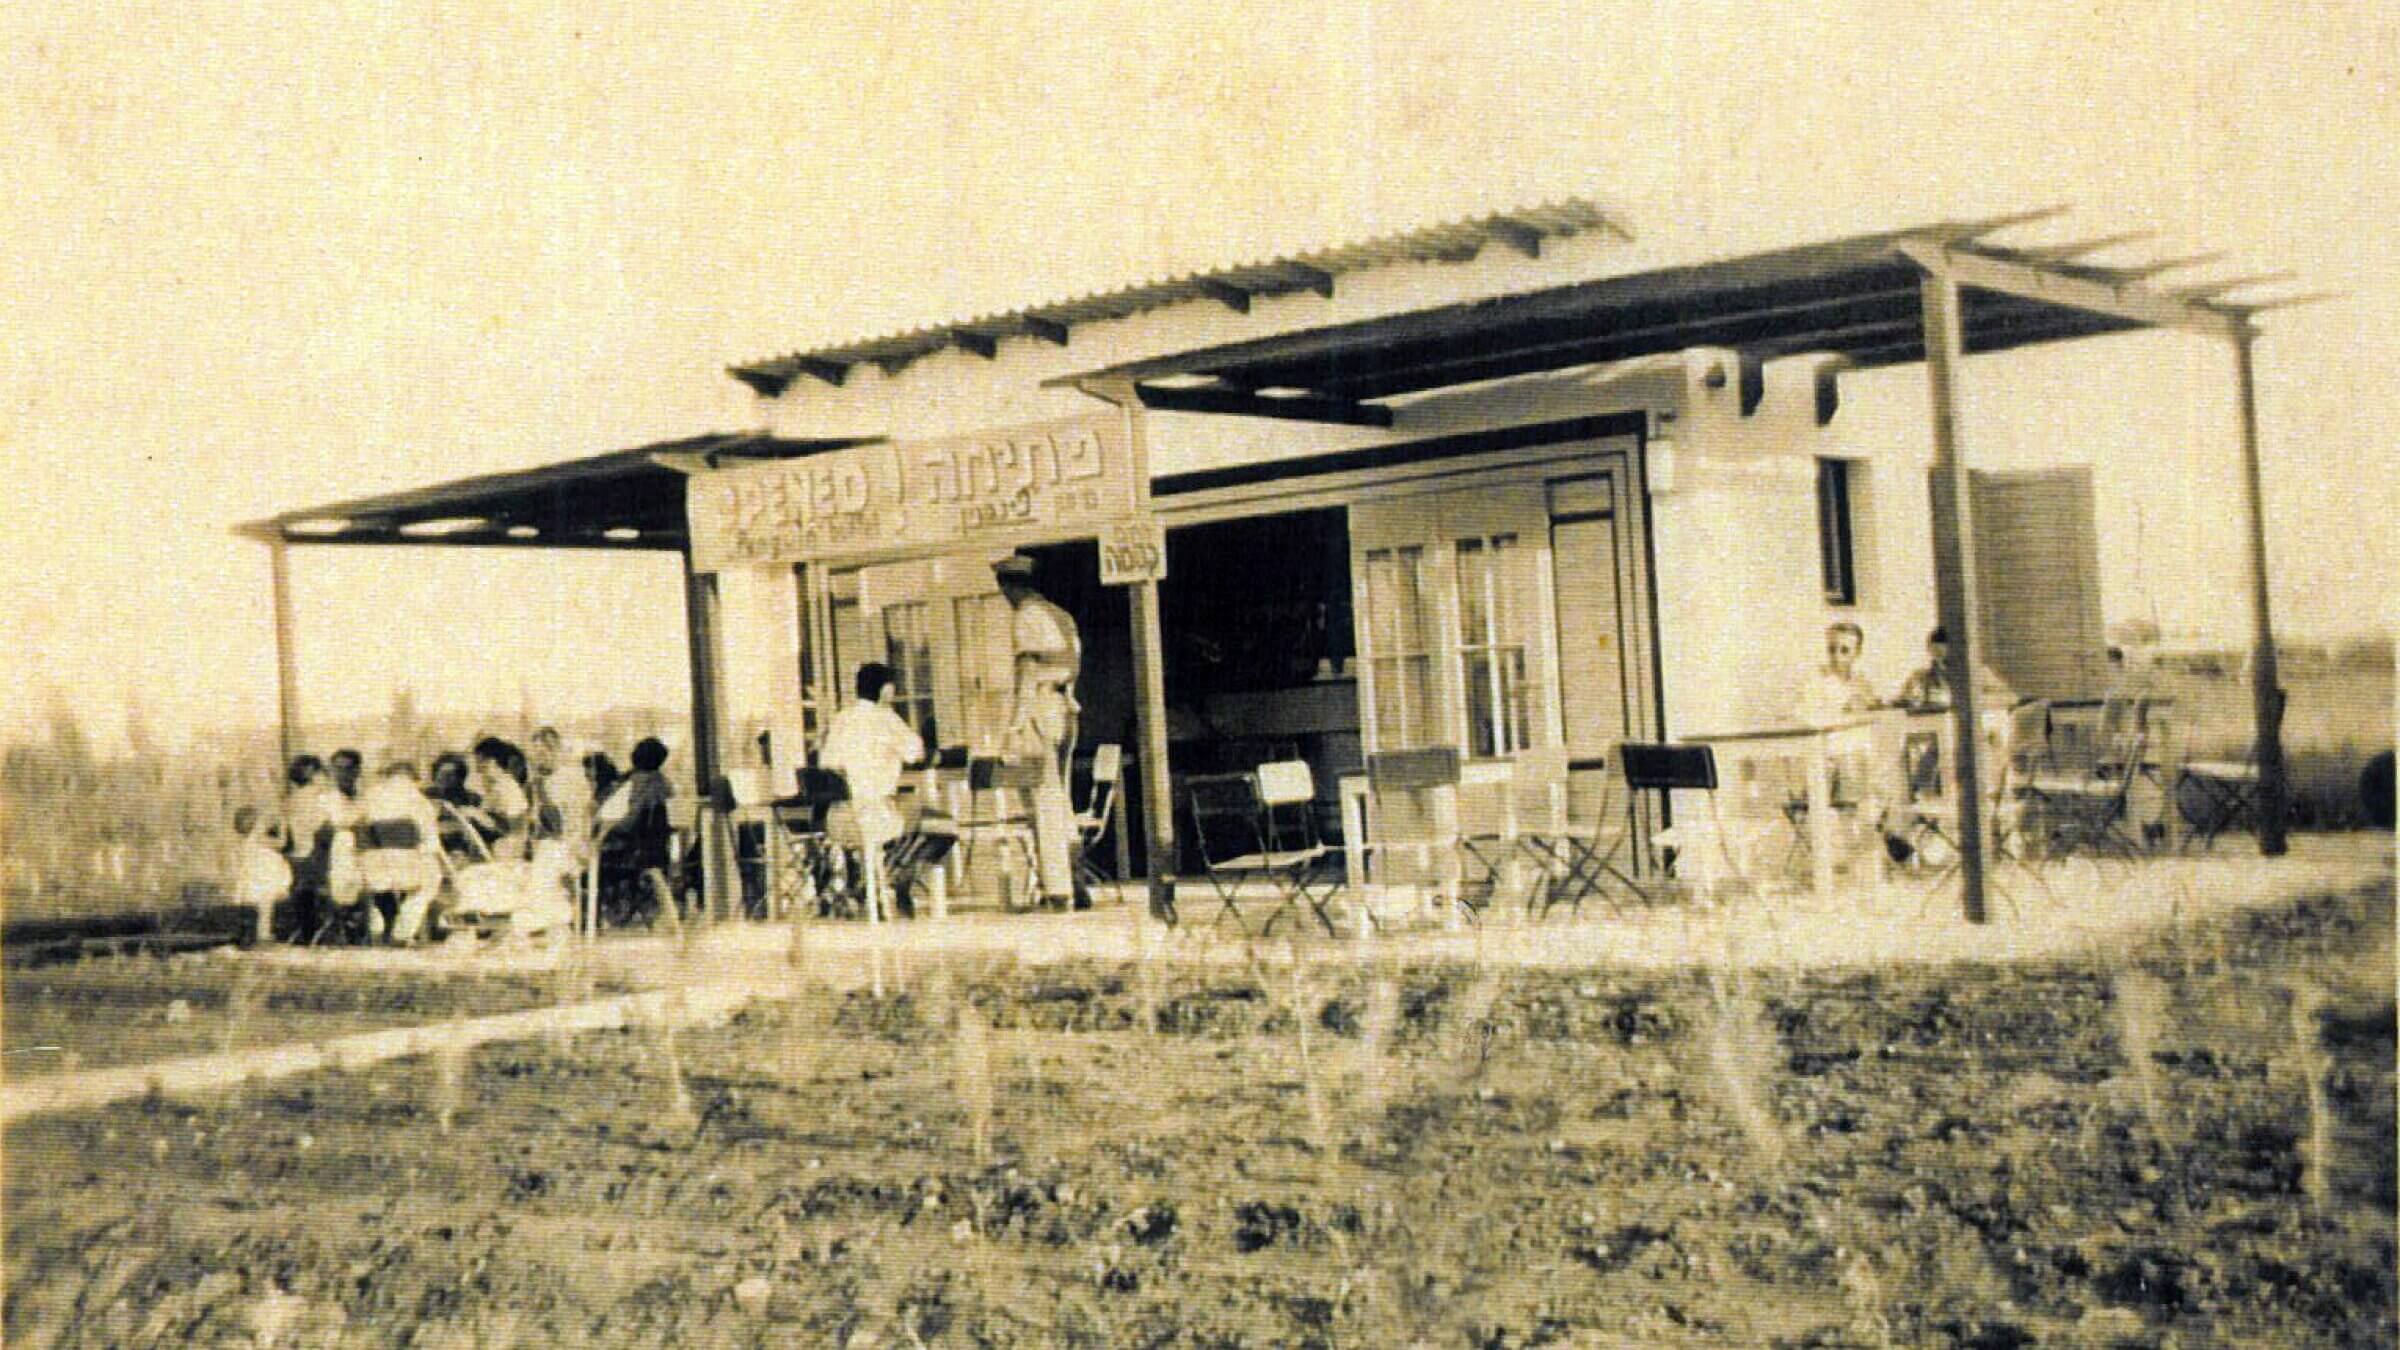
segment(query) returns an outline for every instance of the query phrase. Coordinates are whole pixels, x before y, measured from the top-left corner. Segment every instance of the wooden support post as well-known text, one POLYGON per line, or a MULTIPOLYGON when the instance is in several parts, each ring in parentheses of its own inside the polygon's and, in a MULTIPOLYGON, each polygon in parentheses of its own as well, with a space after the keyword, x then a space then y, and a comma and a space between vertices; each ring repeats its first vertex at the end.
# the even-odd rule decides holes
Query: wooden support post
POLYGON ((2252 622, 2253 659, 2254 761, 2258 776, 2257 834, 2262 856, 2282 856, 2287 850, 2288 785, 2280 731, 2283 708, 2277 654, 2271 620, 2253 355, 2255 331, 2245 326, 2234 338, 2243 469, 2241 504, 2244 522, 2246 571, 2252 622))
POLYGON ((1956 280, 1944 271, 1928 270, 1920 282, 1924 337, 1930 385, 1933 452, 1933 554, 1940 620, 1948 635, 1948 679, 1951 693, 1961 878, 1965 918, 1974 925, 1986 922, 1984 803, 1978 762, 1982 743, 1978 727, 1974 673, 1982 637, 1976 626, 1978 607, 1970 484, 1958 426, 1958 376, 1964 352, 1960 291, 1956 280))
POLYGON ((281 751, 284 768, 302 752, 303 738, 295 643, 294 607, 292 598, 288 543, 279 537, 269 541, 278 684, 278 705, 281 751))
POLYGON ((1163 668, 1163 641, 1156 581, 1139 581, 1129 588, 1132 654, 1136 680, 1135 712, 1143 788, 1143 812, 1147 837, 1147 872, 1153 914, 1172 913, 1172 878, 1177 867, 1171 778, 1167 755, 1167 716, 1163 668))
POLYGON ((712 916, 739 891, 730 823, 710 807, 722 769, 723 744, 718 578, 694 569, 688 548, 683 554, 692 700, 692 757, 695 780, 702 806, 698 814, 703 882, 703 913, 712 916))

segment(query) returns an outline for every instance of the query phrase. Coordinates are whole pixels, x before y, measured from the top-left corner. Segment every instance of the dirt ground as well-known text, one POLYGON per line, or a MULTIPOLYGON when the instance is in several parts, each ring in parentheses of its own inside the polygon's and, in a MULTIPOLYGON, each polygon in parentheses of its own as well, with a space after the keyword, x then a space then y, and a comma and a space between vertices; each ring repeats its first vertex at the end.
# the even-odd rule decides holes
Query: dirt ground
POLYGON ((988 957, 916 963, 876 998, 828 970, 794 969, 796 995, 681 1033, 656 1026, 294 1078, 202 1101, 151 1100, 24 1123, 6 1133, 9 1344, 820 1344, 853 1346, 2346 1345, 2394 1343, 2393 916, 2388 883, 2193 925, 2104 959, 1802 972, 1487 970, 1454 964, 1288 964, 1270 950, 1248 969, 1109 962, 1022 968, 988 957))

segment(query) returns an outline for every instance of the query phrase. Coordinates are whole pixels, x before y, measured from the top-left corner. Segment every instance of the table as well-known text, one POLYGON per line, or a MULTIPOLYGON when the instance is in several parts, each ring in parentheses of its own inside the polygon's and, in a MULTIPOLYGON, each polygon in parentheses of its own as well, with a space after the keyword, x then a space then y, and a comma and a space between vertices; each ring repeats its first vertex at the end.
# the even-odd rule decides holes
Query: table
MULTIPOLYGON (((1820 899, 1832 896, 1836 870, 1836 804, 1833 783, 1836 765, 1859 764, 1864 770, 1856 805, 1878 803, 1900 774, 1903 724, 1893 719, 1908 716, 1895 710, 1822 726, 1782 726, 1684 737, 1687 742, 1709 745, 1717 750, 1720 793, 1732 788, 1738 808, 1751 818, 1770 813, 1788 819, 1789 798, 1784 784, 1758 772, 1758 765, 1798 760, 1802 765, 1811 863, 1811 889, 1820 899), (1877 750, 1888 743, 1890 754, 1877 750)), ((1751 870, 1746 856, 1738 864, 1745 873, 1751 870)))

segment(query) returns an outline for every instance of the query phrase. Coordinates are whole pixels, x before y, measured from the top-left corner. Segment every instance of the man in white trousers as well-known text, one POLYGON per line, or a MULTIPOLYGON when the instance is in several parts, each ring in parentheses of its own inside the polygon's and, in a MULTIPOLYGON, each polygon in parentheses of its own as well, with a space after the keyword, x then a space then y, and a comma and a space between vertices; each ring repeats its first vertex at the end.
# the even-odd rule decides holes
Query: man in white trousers
POLYGON ((1018 553, 994 564, 996 579, 1013 612, 1011 632, 1014 655, 1013 699, 1005 744, 1011 756, 1041 761, 1041 779, 1031 795, 1039 888, 1045 904, 1088 909, 1090 902, 1078 885, 1073 853, 1077 836, 1067 783, 1067 767, 1074 747, 1080 708, 1073 691, 1082 663, 1082 646, 1075 618, 1033 588, 1034 560, 1018 553))

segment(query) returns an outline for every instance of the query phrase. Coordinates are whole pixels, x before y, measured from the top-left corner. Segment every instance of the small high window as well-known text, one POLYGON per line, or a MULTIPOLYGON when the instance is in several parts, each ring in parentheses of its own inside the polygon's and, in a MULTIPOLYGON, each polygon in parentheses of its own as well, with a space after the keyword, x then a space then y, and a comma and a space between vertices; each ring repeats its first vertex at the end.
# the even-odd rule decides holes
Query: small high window
POLYGON ((1816 494, 1823 593, 1828 605, 1854 606, 1858 599, 1858 581, 1856 568, 1851 461, 1822 457, 1817 460, 1816 494))

